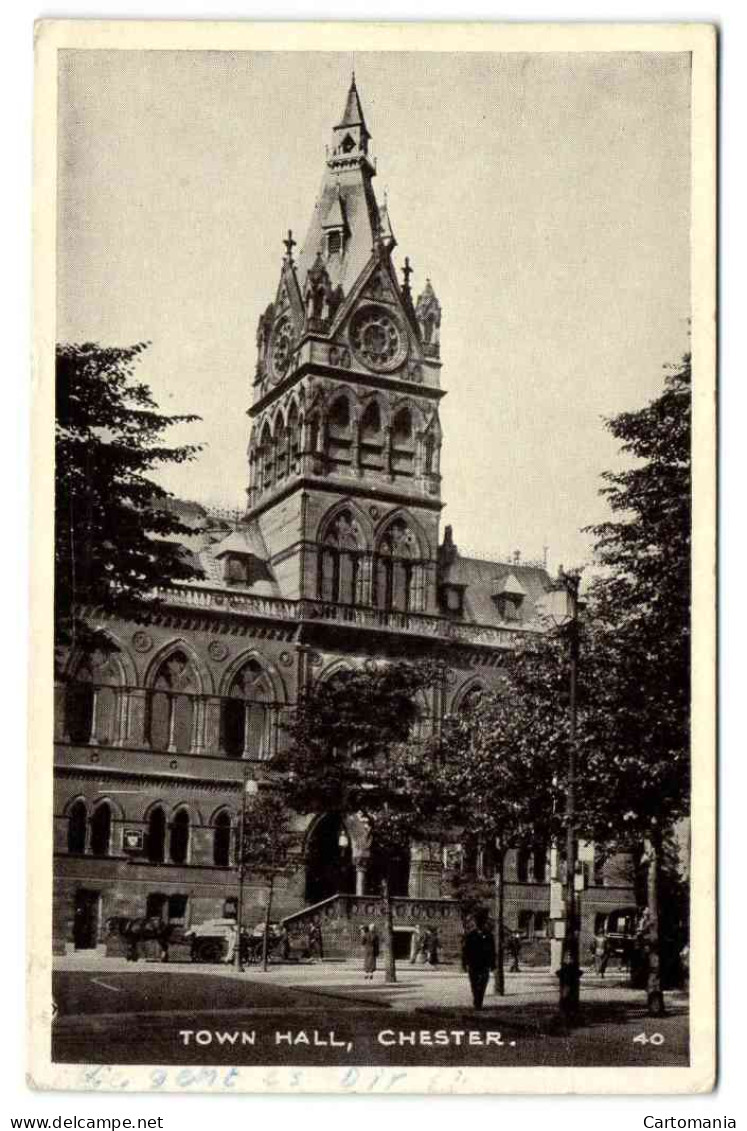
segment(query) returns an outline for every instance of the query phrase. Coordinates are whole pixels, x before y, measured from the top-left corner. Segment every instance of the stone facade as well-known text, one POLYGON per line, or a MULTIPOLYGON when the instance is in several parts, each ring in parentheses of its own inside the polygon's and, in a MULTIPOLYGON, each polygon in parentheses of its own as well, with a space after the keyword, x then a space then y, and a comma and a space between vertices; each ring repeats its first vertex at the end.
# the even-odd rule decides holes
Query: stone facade
MULTIPOLYGON (((252 394, 247 513, 233 522, 196 504, 179 504, 194 531, 188 543, 203 576, 162 593, 132 621, 88 613, 102 644, 92 652, 70 651, 55 692, 55 948, 102 946, 110 915, 160 915, 184 927, 235 913, 238 884, 233 854, 247 768, 260 777, 271 765, 283 737, 282 720, 302 688, 343 666, 366 666, 397 658, 439 658, 446 664, 443 684, 422 699, 420 737, 476 690, 496 686, 504 660, 520 633, 541 631, 540 614, 552 583, 541 563, 487 562, 461 556, 448 527, 440 540, 441 487, 440 362, 441 308, 430 280, 413 300, 408 259, 400 282, 391 259, 396 243, 387 208, 376 201, 368 134, 354 82, 327 158, 326 177, 297 261, 290 232, 274 300, 260 317, 252 394)), ((289 916, 294 929, 322 914, 335 951, 349 953, 357 944, 357 928, 377 907, 377 864, 361 830, 331 813, 297 819, 296 868, 276 888, 273 919, 289 916), (322 911, 303 912, 309 903, 324 904, 322 911)), ((433 845, 414 845, 398 880, 398 930, 408 934, 424 916, 442 924, 444 954, 454 957, 461 928, 458 906, 449 896, 463 859, 433 845)), ((547 852, 538 848, 533 870, 514 852, 507 862, 506 923, 525 932, 532 961, 547 961, 549 897, 547 852)), ((621 861, 611 861, 602 876, 588 864, 589 885, 581 898, 584 935, 588 937, 599 914, 631 903, 631 884, 621 861)), ((266 889, 249 874, 245 886, 244 923, 252 925, 264 917, 266 889)))

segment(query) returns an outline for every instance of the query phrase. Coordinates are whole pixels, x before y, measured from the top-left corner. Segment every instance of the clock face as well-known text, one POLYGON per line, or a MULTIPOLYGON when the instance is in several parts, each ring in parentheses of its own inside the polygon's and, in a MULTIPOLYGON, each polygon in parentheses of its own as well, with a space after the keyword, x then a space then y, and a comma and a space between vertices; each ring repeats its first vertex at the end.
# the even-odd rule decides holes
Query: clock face
POLYGON ((293 341, 292 327, 290 321, 287 317, 282 317, 275 325, 273 329, 271 347, 271 364, 273 379, 278 382, 287 372, 290 364, 293 341))
POLYGON ((350 336, 352 347, 358 359, 371 369, 382 371, 392 371, 404 362, 408 351, 407 337, 399 321, 392 312, 382 306, 368 305, 361 308, 354 316, 351 323, 350 336))

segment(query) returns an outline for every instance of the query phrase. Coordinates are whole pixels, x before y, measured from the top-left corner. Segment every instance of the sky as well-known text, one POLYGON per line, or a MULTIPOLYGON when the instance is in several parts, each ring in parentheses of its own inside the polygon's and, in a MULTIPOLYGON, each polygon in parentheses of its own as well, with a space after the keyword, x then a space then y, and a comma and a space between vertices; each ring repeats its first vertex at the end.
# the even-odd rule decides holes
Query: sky
POLYGON ((379 172, 374 183, 380 201, 386 188, 399 265, 409 255, 416 295, 429 277, 442 305, 443 516, 462 552, 500 560, 518 549, 526 559, 547 558, 552 569, 589 563, 592 541, 580 528, 608 517, 599 475, 621 466, 616 442, 604 429, 603 418, 641 406, 661 391, 664 367, 687 351, 690 304, 690 71, 687 53, 504 54, 95 51, 62 51, 59 84, 58 269, 58 340, 124 345, 149 340, 140 371, 165 413, 197 412, 202 421, 173 431, 171 438, 205 443, 199 462, 167 470, 160 479, 175 494, 222 506, 243 506, 247 481, 246 449, 257 318, 274 297, 288 228, 302 241, 324 170, 325 146, 342 111, 353 66, 379 172))

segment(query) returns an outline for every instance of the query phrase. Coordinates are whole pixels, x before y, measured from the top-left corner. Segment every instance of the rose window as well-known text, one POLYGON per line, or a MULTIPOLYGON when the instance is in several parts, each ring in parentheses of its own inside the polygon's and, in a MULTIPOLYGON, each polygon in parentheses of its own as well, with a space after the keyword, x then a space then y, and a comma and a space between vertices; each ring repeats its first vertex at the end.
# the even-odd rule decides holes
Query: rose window
POLYGON ((398 321, 386 308, 375 306, 366 306, 357 312, 352 321, 350 335, 353 348, 358 358, 370 368, 385 371, 394 369, 404 362, 407 352, 407 339, 398 321))

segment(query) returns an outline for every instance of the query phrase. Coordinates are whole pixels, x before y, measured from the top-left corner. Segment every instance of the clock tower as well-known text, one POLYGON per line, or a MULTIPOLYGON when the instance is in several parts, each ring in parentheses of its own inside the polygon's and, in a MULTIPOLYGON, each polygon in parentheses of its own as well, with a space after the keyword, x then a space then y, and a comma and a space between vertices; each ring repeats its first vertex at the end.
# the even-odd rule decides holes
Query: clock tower
POLYGON ((415 302, 411 290, 412 267, 406 257, 399 280, 392 258, 397 245, 386 200, 379 204, 372 185, 377 169, 368 149, 371 141, 353 76, 341 119, 333 130, 322 183, 305 239, 300 249, 289 230, 275 298, 259 319, 250 435, 247 525, 260 536, 281 596, 340 606, 340 617, 353 624, 365 612, 378 616, 437 611, 436 566, 441 503, 440 488, 440 305, 429 280, 415 302))

